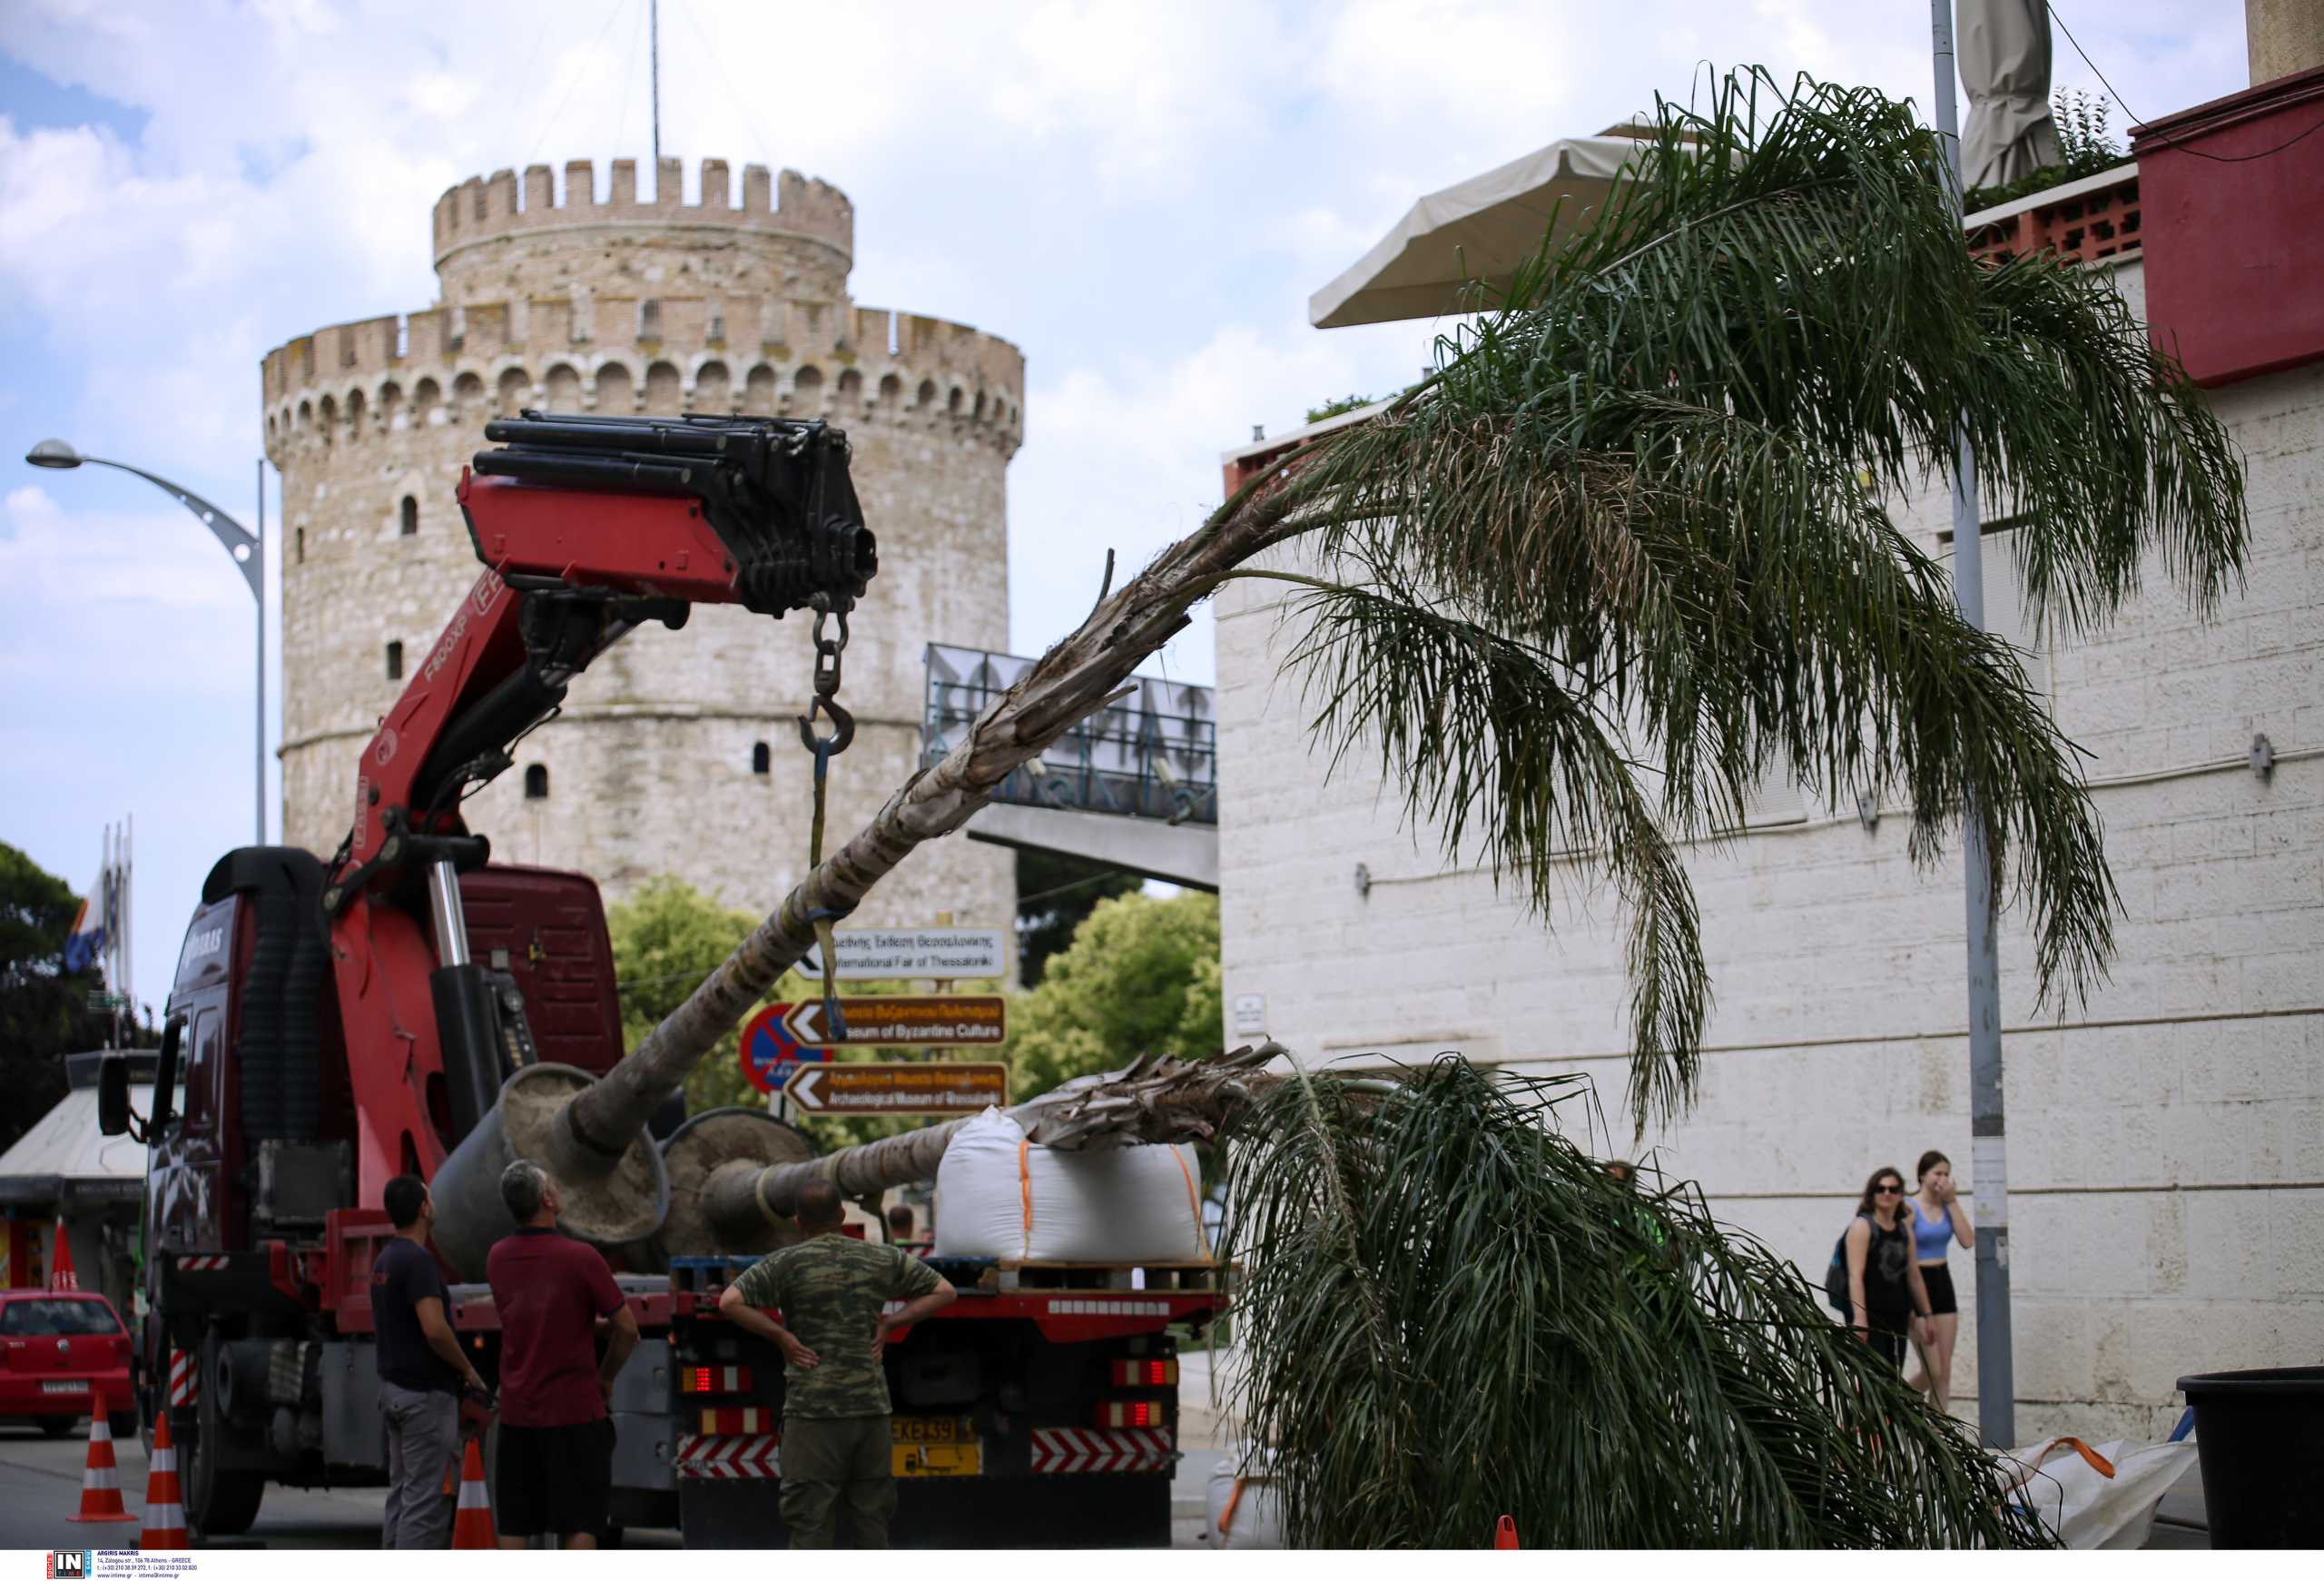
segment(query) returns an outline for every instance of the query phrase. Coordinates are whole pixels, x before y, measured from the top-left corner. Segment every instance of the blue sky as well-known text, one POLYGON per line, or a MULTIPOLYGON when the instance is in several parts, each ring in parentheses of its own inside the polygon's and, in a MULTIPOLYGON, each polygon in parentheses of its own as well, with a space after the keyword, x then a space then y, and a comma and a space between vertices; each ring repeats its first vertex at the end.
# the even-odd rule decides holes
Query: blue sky
MULTIPOLYGON (((1305 302, 1428 191, 1686 93, 1700 66, 1757 64, 1929 95, 1927 11, 1913 0, 1633 0, 1619 6, 1472 0, 824 6, 665 0, 662 143, 666 153, 795 167, 847 190, 858 211, 854 299, 968 321, 1014 341, 1028 353, 1027 442, 1010 470, 1012 646, 1035 652, 1085 613, 1109 546, 1132 568, 1194 525, 1217 497, 1218 455, 1260 423, 1279 433, 1323 398, 1407 383, 1429 355, 1430 325, 1313 331, 1305 302)), ((39 473, 15 459, 49 435, 167 475, 251 522, 262 353, 316 327, 429 304, 428 210, 445 186, 501 167, 649 153, 643 0, 8 0, 0 23, 0 836, 80 885, 94 875, 103 824, 134 817, 138 849, 136 993, 158 1003, 201 878, 218 854, 251 837, 251 608, 239 572, 200 525, 147 484, 103 470, 39 473)), ((2154 116, 2246 85, 2242 8, 2235 0, 2070 0, 2063 16, 2131 104, 2154 116)), ((1173 674, 1210 678, 1210 631, 1200 622, 1165 656, 1173 674)), ((2057 85, 2099 87, 2061 38, 2057 85)))

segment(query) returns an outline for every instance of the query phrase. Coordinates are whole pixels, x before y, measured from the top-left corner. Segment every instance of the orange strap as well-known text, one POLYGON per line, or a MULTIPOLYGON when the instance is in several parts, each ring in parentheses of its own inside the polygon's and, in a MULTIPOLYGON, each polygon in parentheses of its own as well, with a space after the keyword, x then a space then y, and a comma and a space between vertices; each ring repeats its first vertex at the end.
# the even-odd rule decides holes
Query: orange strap
POLYGON ((1227 1534, 1244 1492, 1246 1481, 1246 1477, 1238 1477, 1234 1479, 1228 1498, 1223 1507, 1217 1521, 1217 1529, 1223 1537, 1227 1534))
POLYGON ((1203 1226, 1199 1198, 1183 1153, 1177 1146, 1170 1145, 1170 1152, 1180 1169, 1186 1183, 1195 1226, 1196 1230, 1198 1249, 1206 1256, 1208 1250, 1203 1226))
POLYGON ((1019 1152, 1019 1161, 1022 1206, 1022 1229, 1024 1240, 1019 1253, 1029 1255, 1033 1232, 1034 1214, 1029 1167, 1029 1138, 1020 1139, 1019 1152))
POLYGON ((2094 1469, 2102 1476, 2111 1479, 2116 1475, 2114 1466, 2079 1438, 2072 1437, 2062 1437, 2053 1440, 2043 1456, 2062 1446, 2073 1448, 2094 1469))

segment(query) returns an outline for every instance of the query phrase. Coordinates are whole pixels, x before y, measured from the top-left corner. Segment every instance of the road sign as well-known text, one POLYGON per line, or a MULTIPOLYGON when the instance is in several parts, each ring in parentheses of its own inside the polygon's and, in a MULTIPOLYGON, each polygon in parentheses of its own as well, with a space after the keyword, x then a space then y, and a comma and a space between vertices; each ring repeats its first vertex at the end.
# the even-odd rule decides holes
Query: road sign
MULTIPOLYGON (((990 1046, 1005 1042, 1005 999, 998 995, 931 995, 921 996, 844 997, 839 1001, 845 1026, 847 1045, 990 1046)), ((828 1047, 841 1041, 832 1037, 822 1000, 816 999, 784 1007, 783 1032, 791 1042, 804 1048, 828 1047)))
MULTIPOLYGON (((834 976, 842 979, 891 978, 998 978, 1007 970, 1001 930, 938 928, 922 930, 844 929, 834 932, 837 946, 834 976)), ((811 976, 821 974, 821 956, 812 954, 799 963, 800 971, 811 976)))
POLYGON ((831 1063, 802 1067, 790 1078, 784 1097, 803 1115, 955 1116, 975 1114, 989 1106, 1007 1105, 1007 1065, 1000 1063, 937 1062, 916 1063, 831 1063))
POLYGON ((804 1063, 823 1062, 830 1057, 827 1048, 803 1048, 786 1029, 784 1019, 794 1008, 788 1003, 763 1007, 744 1023, 740 1041, 740 1063, 746 1078, 756 1091, 769 1094, 781 1091, 788 1078, 804 1063))

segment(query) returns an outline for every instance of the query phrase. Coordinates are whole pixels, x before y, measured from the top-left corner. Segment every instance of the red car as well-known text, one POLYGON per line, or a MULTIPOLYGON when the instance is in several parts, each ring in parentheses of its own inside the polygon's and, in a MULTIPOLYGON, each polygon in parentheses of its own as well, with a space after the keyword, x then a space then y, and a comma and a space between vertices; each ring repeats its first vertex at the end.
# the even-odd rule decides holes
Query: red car
POLYGON ((129 1370, 132 1340, 112 1304, 102 1295, 74 1290, 0 1289, 0 1420, 32 1419, 50 1437, 61 1437, 84 1418, 103 1410, 116 1440, 134 1434, 137 1421, 129 1370))

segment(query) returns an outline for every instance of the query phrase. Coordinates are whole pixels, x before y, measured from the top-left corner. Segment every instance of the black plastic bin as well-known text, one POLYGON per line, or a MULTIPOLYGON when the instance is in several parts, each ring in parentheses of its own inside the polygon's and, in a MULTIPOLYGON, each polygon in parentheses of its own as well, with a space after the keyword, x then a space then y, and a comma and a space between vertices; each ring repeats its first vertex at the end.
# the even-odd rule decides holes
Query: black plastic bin
POLYGON ((2181 1377, 2176 1384, 2193 1409, 2211 1546, 2215 1548, 2309 1548, 2324 1546, 2324 1490, 2319 1490, 2319 1467, 2324 1467, 2324 1366, 2241 1370, 2181 1377))

